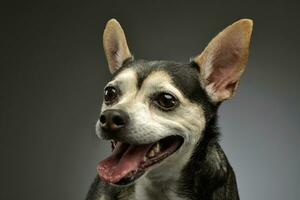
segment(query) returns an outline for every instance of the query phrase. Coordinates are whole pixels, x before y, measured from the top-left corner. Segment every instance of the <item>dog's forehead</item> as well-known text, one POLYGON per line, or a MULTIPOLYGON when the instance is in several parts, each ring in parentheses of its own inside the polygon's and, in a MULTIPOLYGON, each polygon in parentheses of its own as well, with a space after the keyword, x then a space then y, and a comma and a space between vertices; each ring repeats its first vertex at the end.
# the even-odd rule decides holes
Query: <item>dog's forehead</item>
POLYGON ((135 96, 138 92, 139 96, 147 96, 160 91, 163 92, 170 92, 174 94, 179 98, 183 100, 184 99, 184 95, 174 83, 172 76, 166 71, 161 68, 157 68, 154 70, 148 70, 147 72, 138 70, 138 68, 127 68, 118 74, 108 85, 117 85, 123 93, 126 93, 126 96, 135 96))
POLYGON ((206 94, 202 88, 199 81, 199 72, 197 67, 192 63, 181 63, 170 61, 154 61, 136 60, 125 64, 120 70, 115 73, 113 79, 118 81, 120 80, 131 81, 130 85, 134 84, 138 91, 145 83, 155 83, 155 78, 157 81, 157 85, 163 81, 168 82, 178 89, 185 97, 193 101, 198 101, 207 98, 206 94), (154 81, 149 81, 151 79, 154 81), (161 79, 161 81, 158 80, 161 79))

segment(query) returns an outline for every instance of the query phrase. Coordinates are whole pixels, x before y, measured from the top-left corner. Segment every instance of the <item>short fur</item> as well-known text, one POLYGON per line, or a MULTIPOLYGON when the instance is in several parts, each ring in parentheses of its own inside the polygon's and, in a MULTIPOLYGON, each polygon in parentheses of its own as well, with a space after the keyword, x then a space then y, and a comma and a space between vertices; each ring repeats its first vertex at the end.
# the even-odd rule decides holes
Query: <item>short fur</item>
MULTIPOLYGON (((211 58, 215 55, 206 52, 215 52, 214 47, 219 48, 219 44, 212 42, 204 52, 189 63, 181 63, 170 61, 157 61, 135 60, 130 54, 123 30, 118 30, 122 27, 114 20, 109 25, 109 31, 105 30, 105 38, 109 38, 110 42, 103 42, 108 48, 106 52, 110 70, 113 74, 112 81, 108 85, 123 84, 123 95, 115 105, 108 106, 103 104, 102 111, 114 108, 121 109, 128 113, 130 118, 133 122, 125 134, 115 137, 119 140, 123 140, 127 142, 141 144, 153 142, 170 135, 181 135, 185 141, 178 151, 159 163, 132 184, 125 186, 117 186, 102 182, 97 175, 89 190, 86 200, 125 200, 129 199, 142 200, 160 200, 164 199, 183 200, 235 200, 239 199, 238 190, 234 172, 218 142, 219 134, 217 123, 217 111, 222 101, 232 96, 236 88, 248 56, 249 41, 251 33, 244 34, 247 38, 243 42, 244 46, 235 48, 235 42, 230 42, 230 47, 235 53, 227 55, 214 63, 216 59, 208 61, 200 55, 211 58), (167 113, 154 109, 149 108, 148 96, 157 90, 156 86, 166 90, 173 90, 180 100, 182 105, 176 110, 167 113), (219 81, 225 70, 233 74, 230 81, 221 87, 215 87, 212 93, 206 89, 209 83, 214 87, 215 82, 209 81, 219 81), (127 52, 123 58, 118 55, 114 58, 110 51, 110 46, 116 47, 112 51, 127 52), (208 80, 204 79, 205 69, 209 71, 206 78, 212 74, 217 73, 216 77, 208 80), (139 121, 139 114, 145 116, 144 121, 139 121), (115 32, 121 34, 119 38, 115 37, 115 32), (238 67, 231 69, 228 63, 238 67), (121 64, 111 65, 122 60, 121 64), (154 116, 145 122, 149 115, 154 116), (125 50, 119 49, 120 44, 125 50), (233 55, 233 60, 229 57, 230 63, 228 57, 233 55), (109 33, 113 32, 113 38, 109 33), (215 70, 221 65, 220 69, 215 70)), ((223 46, 227 44, 227 32, 236 32, 236 26, 239 28, 245 26, 249 33, 252 29, 252 22, 241 21, 232 25, 219 35, 212 41, 226 41, 223 46), (248 23, 251 29, 243 23, 248 23)), ((96 127, 97 135, 103 138, 98 121, 96 127)), ((222 50, 218 49, 216 53, 220 54, 222 50)), ((241 42, 236 42, 239 46, 241 42)))

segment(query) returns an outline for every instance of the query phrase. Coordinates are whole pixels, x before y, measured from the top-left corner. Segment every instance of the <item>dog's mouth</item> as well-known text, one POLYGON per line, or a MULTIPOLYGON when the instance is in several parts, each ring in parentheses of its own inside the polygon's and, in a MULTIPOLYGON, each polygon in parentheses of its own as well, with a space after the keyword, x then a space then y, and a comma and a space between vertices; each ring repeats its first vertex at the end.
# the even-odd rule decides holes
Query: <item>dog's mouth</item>
POLYGON ((131 144, 123 142, 116 141, 112 141, 112 154, 104 160, 100 161, 97 167, 98 174, 102 181, 118 185, 125 185, 131 183, 136 180, 145 173, 148 168, 154 165, 159 163, 163 160, 171 155, 179 149, 183 142, 183 138, 179 136, 170 136, 150 144, 136 145, 131 144))

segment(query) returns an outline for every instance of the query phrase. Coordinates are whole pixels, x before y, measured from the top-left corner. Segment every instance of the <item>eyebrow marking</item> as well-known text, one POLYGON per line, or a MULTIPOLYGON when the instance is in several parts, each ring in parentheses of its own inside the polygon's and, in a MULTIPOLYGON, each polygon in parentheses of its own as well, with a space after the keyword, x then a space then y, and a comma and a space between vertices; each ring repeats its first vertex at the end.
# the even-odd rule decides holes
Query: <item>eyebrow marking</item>
POLYGON ((151 74, 153 69, 150 67, 141 66, 141 67, 136 70, 137 76, 137 89, 139 90, 141 88, 144 81, 149 75, 150 74, 151 74))
POLYGON ((113 81, 112 81, 107 84, 116 84, 120 87, 121 91, 122 89, 126 90, 130 89, 131 90, 136 90, 137 74, 136 74, 135 70, 128 68, 130 69, 126 69, 116 76, 113 81))
POLYGON ((180 91, 173 83, 173 81, 170 75, 166 72, 162 70, 155 70, 157 71, 152 71, 146 78, 143 82, 143 83, 140 90, 138 91, 143 95, 147 95, 156 91, 161 92, 169 92, 177 96, 177 97, 181 102, 184 98, 183 95, 180 91))

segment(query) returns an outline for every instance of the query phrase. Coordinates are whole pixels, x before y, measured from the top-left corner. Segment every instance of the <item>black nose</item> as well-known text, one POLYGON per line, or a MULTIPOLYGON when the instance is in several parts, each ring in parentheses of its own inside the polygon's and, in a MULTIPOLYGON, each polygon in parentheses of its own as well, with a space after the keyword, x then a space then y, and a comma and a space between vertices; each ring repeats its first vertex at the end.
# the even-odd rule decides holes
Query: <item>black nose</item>
POLYGON ((121 110, 117 109, 111 109, 103 112, 100 116, 100 124, 102 129, 106 131, 118 131, 125 127, 127 125, 129 118, 128 114, 125 112, 121 110))

